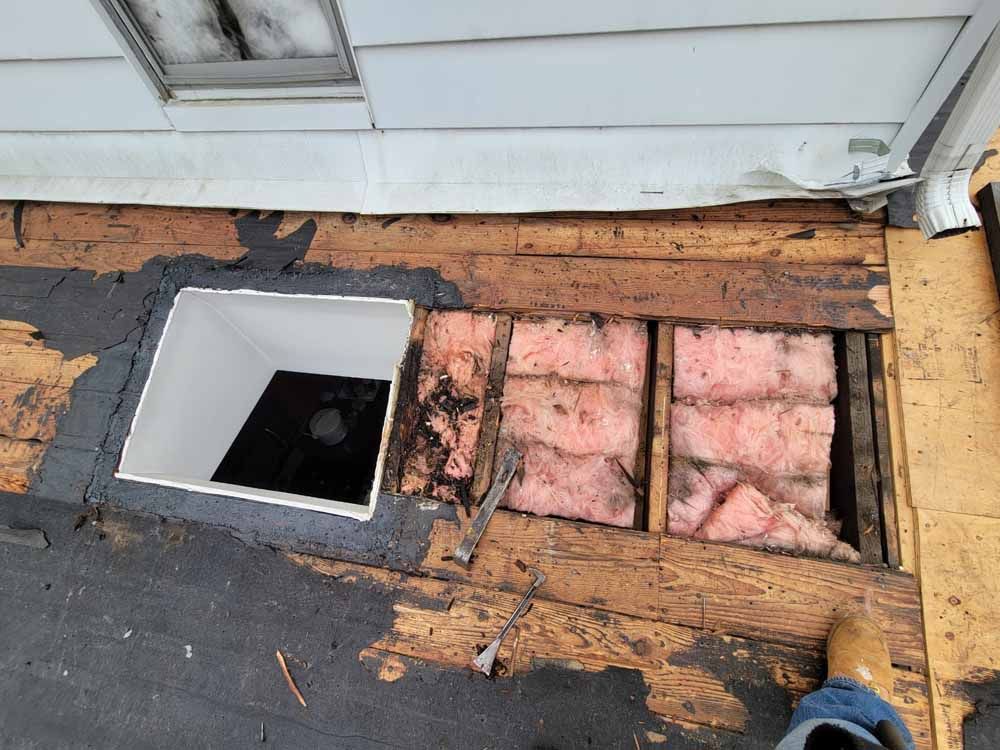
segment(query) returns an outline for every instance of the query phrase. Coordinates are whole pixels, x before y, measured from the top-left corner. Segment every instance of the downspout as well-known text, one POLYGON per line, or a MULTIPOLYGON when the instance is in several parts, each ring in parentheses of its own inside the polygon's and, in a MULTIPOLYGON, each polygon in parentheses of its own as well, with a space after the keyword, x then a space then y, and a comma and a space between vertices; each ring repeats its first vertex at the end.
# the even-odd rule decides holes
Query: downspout
POLYGON ((928 157, 921 173, 922 181, 917 187, 915 201, 917 223, 927 239, 964 232, 982 225, 979 216, 969 197, 970 178, 989 140, 1000 124, 1000 30, 994 29, 967 84, 928 157))

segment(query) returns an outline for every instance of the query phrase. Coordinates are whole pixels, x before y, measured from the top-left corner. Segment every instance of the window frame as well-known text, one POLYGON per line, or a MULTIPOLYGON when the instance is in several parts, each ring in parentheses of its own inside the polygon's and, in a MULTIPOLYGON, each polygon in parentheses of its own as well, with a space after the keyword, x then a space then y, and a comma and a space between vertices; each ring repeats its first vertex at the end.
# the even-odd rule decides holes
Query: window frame
POLYGON ((287 91, 282 97, 294 96, 298 91, 307 94, 310 87, 323 86, 357 86, 358 78, 344 31, 344 25, 336 0, 318 0, 330 27, 336 50, 335 56, 316 58, 292 58, 277 60, 251 60, 169 64, 163 63, 151 42, 124 0, 96 0, 100 7, 164 101, 178 100, 177 91, 220 88, 253 90, 262 87, 281 87, 287 91))

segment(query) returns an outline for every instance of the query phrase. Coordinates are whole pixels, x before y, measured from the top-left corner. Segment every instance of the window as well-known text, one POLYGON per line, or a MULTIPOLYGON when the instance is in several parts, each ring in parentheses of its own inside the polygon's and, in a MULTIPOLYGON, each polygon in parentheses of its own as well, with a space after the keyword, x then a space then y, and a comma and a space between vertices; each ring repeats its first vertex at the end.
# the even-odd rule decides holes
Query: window
POLYGON ((356 81, 335 0, 101 0, 112 22, 166 100, 187 91, 210 88, 236 88, 315 87, 356 81))

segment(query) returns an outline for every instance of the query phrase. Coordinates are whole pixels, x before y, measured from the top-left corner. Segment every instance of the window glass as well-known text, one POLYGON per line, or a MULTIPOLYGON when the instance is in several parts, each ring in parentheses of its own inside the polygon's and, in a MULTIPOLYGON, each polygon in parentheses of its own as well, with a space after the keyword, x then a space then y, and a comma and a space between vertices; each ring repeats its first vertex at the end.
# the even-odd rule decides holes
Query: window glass
POLYGON ((224 32, 217 7, 213 0, 126 0, 127 4, 163 63, 170 64, 233 61, 242 59, 239 48, 232 35, 224 32))
POLYGON ((331 27, 318 0, 227 0, 238 20, 253 59, 288 59, 335 56, 337 52, 331 27))
POLYGON ((248 60, 278 60, 337 56, 337 49, 330 23, 319 0, 125 0, 163 64, 203 63, 248 60))

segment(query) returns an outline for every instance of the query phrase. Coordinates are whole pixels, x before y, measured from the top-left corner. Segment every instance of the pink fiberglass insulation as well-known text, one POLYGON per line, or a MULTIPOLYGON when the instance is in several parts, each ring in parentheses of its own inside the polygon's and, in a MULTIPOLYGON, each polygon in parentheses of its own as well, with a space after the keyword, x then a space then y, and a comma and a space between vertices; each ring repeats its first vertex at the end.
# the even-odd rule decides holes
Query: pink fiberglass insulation
POLYGON ((836 560, 859 562, 860 556, 858 552, 838 539, 824 523, 806 518, 788 504, 773 502, 753 487, 739 483, 729 491, 693 536, 698 539, 723 542, 733 542, 749 546, 764 547, 831 558, 836 560))
POLYGON ((830 457, 835 413, 830 403, 838 391, 831 334, 679 326, 674 328, 674 375, 671 414, 671 460, 668 475, 668 532, 680 536, 777 548, 846 560, 857 558, 857 552, 836 539, 837 524, 828 519, 830 457))
POLYGON ((493 315, 460 311, 444 311, 430 313, 424 337, 420 369, 420 379, 418 397, 423 397, 436 386, 436 381, 446 374, 457 390, 479 391, 485 389, 495 335, 495 320, 493 315))
POLYGON ((417 388, 417 419, 404 461, 401 490, 405 494, 417 494, 453 502, 468 502, 483 411, 483 405, 495 332, 495 320, 492 315, 459 311, 430 313, 424 338, 417 388))
POLYGON ((730 403, 744 400, 771 399, 829 404, 836 396, 837 388, 832 335, 828 333, 765 331, 742 328, 699 327, 695 328, 677 326, 674 330, 674 398, 684 400, 730 403))
MULTIPOLYGON (((505 496, 506 506, 511 509, 541 515, 587 520, 622 527, 632 527, 635 510, 635 490, 613 458, 601 454, 579 455, 569 454, 539 443, 518 446, 524 456, 520 470, 513 480, 505 496)), ((622 465, 631 472, 634 461, 622 465)))
POLYGON ((736 485, 739 479, 739 469, 709 465, 676 457, 671 462, 668 477, 668 530, 672 535, 687 537, 693 536, 707 519, 722 496, 736 485))
POLYGON ((696 460, 675 457, 671 460, 668 478, 668 532, 678 536, 691 536, 702 524, 722 497, 739 482, 750 484, 775 501, 791 505, 804 516, 820 521, 825 519, 829 486, 828 477, 824 475, 772 475, 752 469, 715 465, 696 460))
POLYGON ((645 323, 637 321, 611 321, 600 327, 590 323, 577 323, 556 319, 518 319, 513 326, 502 405, 501 442, 516 445, 524 455, 520 470, 507 492, 504 503, 511 509, 628 527, 634 522, 636 493, 631 483, 639 441, 648 340, 645 323))
POLYGON ((555 376, 575 380, 611 383, 616 383, 638 391, 643 383, 648 342, 646 325, 642 321, 626 320, 610 321, 600 327, 590 322, 577 323, 548 317, 548 319, 519 319, 514 324, 507 365, 507 374, 515 376, 555 376))
POLYGON ((834 425, 834 407, 809 404, 761 401, 737 403, 730 405, 692 405, 676 402, 671 408, 671 450, 674 455, 702 460, 709 463, 745 467, 772 475, 803 475, 826 474, 830 467, 830 451, 834 425))
POLYGON ((540 443, 557 449, 563 453, 581 456, 597 454, 625 458, 634 457, 638 446, 640 414, 642 403, 641 394, 617 384, 570 381, 552 377, 513 377, 507 376, 502 403, 504 434, 516 443, 540 443))

